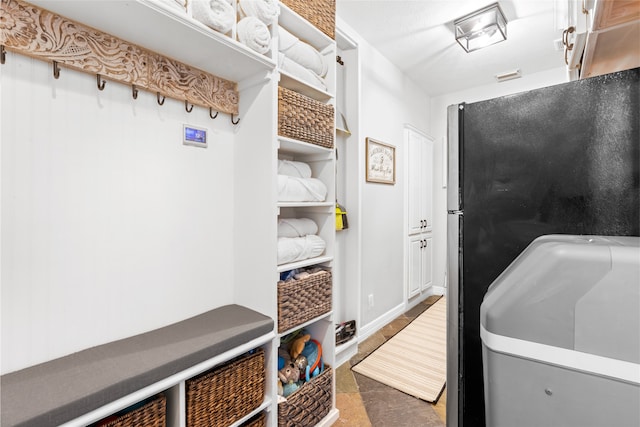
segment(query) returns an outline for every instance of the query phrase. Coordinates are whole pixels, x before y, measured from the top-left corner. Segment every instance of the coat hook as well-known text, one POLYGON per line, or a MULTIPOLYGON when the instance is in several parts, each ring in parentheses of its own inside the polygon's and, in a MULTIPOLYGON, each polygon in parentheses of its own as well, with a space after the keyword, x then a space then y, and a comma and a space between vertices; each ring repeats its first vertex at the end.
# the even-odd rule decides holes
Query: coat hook
POLYGON ((4 45, 0 45, 0 64, 5 64, 6 58, 6 53, 4 45))
POLYGON ((57 61, 53 61, 53 75, 55 79, 58 79, 60 75, 60 69, 57 61))
POLYGON ((240 120, 239 117, 235 122, 233 118, 234 116, 234 114, 231 114, 231 120, 232 124, 236 125, 238 124, 240 120))
POLYGON ((185 108, 188 113, 191 113, 193 109, 193 104, 191 104, 190 108, 188 103, 188 102, 189 101, 185 100, 185 108))
POLYGON ((105 80, 101 79, 101 75, 97 73, 96 77, 97 83, 97 87, 100 91, 104 90, 106 82, 105 80))
POLYGON ((133 99, 137 99, 138 95, 138 90, 135 85, 132 85, 132 93, 133 99))
POLYGON ((158 104, 162 106, 164 104, 165 100, 165 96, 161 96, 163 97, 161 98, 160 92, 157 92, 157 100, 158 104))
POLYGON ((217 117, 219 113, 217 110, 215 115, 212 115, 212 107, 210 107, 210 109, 209 114, 212 119, 218 118, 217 117))

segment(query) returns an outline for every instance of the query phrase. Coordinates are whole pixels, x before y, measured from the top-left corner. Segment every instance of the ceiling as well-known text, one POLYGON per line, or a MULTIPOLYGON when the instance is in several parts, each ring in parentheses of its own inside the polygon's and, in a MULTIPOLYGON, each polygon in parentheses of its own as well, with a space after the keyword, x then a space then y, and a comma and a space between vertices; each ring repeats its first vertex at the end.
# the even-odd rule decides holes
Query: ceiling
POLYGON ((564 65, 564 52, 556 48, 556 41, 562 38, 561 20, 557 18, 561 13, 556 11, 556 4, 565 3, 558 0, 500 0, 499 3, 507 20, 507 40, 477 51, 466 53, 454 39, 453 20, 495 2, 495 0, 417 0, 411 1, 389 0, 337 0, 337 15, 363 38, 402 70, 431 96, 452 92, 496 82, 495 75, 513 71, 519 69, 524 76, 564 65))

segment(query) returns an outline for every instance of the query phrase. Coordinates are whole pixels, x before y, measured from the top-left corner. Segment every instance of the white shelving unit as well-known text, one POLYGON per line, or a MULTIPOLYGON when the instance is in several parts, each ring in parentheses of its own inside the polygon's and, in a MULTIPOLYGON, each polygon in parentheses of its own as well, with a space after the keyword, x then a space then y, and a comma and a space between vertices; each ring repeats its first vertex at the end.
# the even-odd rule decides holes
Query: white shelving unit
MULTIPOLYGON (((335 262, 335 149, 320 146, 277 135, 274 143, 278 159, 306 162, 311 167, 312 177, 320 180, 327 186, 327 196, 324 202, 277 202, 278 218, 311 218, 318 226, 318 234, 326 243, 325 253, 318 257, 277 266, 278 275, 276 281, 279 279, 279 273, 297 268, 318 265, 332 270, 335 262)), ((336 71, 335 67, 336 45, 335 41, 323 33, 285 5, 281 3, 280 8, 279 25, 320 52, 329 69, 324 79, 327 90, 325 91, 310 85, 283 71, 279 72, 279 86, 289 89, 320 102, 335 105, 336 71)), ((299 329, 304 329, 322 344, 323 362, 335 368, 335 355, 334 310, 324 314, 278 334, 279 338, 299 329)), ((332 408, 319 425, 331 425, 338 417, 338 412, 335 406, 335 381, 334 379, 332 408)))

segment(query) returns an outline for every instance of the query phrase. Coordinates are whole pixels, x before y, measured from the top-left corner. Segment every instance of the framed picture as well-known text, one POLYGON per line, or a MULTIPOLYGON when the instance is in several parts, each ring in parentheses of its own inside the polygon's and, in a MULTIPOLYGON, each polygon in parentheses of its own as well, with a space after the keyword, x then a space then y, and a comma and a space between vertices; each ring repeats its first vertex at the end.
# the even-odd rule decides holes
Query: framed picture
POLYGON ((366 181, 371 182, 395 185, 396 174, 395 167, 395 147, 367 137, 366 140, 366 181))

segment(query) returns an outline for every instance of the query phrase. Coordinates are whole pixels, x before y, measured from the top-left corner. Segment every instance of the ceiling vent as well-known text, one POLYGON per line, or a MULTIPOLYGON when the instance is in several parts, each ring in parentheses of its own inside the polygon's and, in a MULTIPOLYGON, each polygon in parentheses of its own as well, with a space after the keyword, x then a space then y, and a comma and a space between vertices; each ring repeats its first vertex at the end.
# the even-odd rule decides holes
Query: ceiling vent
POLYGON ((520 69, 515 70, 495 75, 497 82, 502 82, 522 77, 522 74, 520 69))

